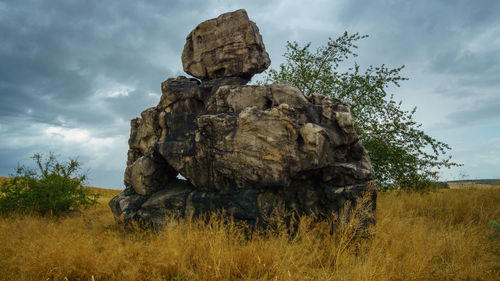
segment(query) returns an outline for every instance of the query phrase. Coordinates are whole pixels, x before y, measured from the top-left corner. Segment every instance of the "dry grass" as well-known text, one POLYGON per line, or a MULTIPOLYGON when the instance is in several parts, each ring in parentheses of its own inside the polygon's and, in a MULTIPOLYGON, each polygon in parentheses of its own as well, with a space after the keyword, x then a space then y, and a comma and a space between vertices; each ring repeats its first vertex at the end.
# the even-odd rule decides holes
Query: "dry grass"
POLYGON ((346 225, 331 236, 324 225, 311 226, 306 218, 302 223, 298 235, 293 238, 278 233, 245 237, 245 232, 233 225, 224 225, 213 219, 209 226, 197 222, 183 223, 168 227, 158 235, 138 230, 127 232, 117 227, 108 208, 105 204, 117 191, 103 191, 102 204, 96 210, 88 210, 77 216, 54 219, 29 216, 0 217, 0 280, 7 280, 500 280, 500 242, 487 238, 491 231, 487 226, 489 221, 500 218, 500 188, 447 190, 426 194, 394 192, 380 194, 377 207, 377 225, 371 229, 369 237, 352 239, 352 225, 346 225))

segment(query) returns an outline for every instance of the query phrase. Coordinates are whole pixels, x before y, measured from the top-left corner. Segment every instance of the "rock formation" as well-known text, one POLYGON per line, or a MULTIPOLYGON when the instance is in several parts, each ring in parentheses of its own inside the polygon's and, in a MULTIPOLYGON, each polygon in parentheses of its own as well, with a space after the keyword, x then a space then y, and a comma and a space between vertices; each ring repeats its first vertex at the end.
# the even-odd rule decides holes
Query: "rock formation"
MULTIPOLYGON (((356 135, 348 106, 341 101, 317 94, 306 96, 295 87, 287 83, 258 86, 245 85, 253 75, 266 69, 270 62, 257 27, 249 18, 243 9, 201 23, 187 37, 182 59, 185 71, 199 79, 181 77, 171 78, 161 84, 162 95, 158 105, 141 112, 141 118, 132 120, 127 165, 124 178, 125 190, 109 202, 115 216, 126 222, 137 221, 161 226, 166 216, 182 217, 224 210, 236 220, 265 225, 267 217, 275 210, 283 210, 298 214, 314 214, 323 219, 341 209, 348 200, 353 202, 366 191, 372 191, 372 207, 374 211, 376 194, 372 184, 374 176, 367 152, 356 135), (186 180, 178 179, 179 173, 186 180)), ((365 221, 372 222, 372 217, 368 214, 365 221)))
POLYGON ((270 66, 270 60, 266 51, 259 30, 254 22, 250 21, 245 10, 238 10, 234 12, 223 14, 217 18, 206 21, 200 24, 188 35, 182 55, 183 68, 185 72, 204 81, 218 78, 229 77, 242 77, 249 80, 254 74, 262 72, 270 66))

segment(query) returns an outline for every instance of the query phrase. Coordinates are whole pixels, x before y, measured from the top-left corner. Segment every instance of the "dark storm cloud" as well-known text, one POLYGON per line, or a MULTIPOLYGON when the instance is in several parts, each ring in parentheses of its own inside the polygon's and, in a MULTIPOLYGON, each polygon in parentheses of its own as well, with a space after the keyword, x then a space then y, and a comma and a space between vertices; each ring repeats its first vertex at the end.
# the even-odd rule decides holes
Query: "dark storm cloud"
POLYGON ((60 124, 60 118, 75 123, 94 123, 105 122, 111 115, 129 119, 132 111, 137 116, 141 110, 153 105, 147 94, 160 92, 160 83, 170 77, 182 74, 180 56, 186 36, 197 23, 217 14, 207 15, 210 6, 224 10, 224 5, 218 6, 205 1, 200 2, 186 1, 32 1, 5 2, 0 12, 0 30, 3 39, 0 43, 0 55, 2 59, 0 66, 0 117, 23 116, 37 122, 60 124), (110 107, 104 108, 95 106, 94 93, 114 83, 118 83, 135 89, 132 95, 112 99, 100 98, 110 107), (125 108, 118 106, 125 104, 129 106, 125 108))
MULTIPOLYGON (((456 58, 443 57, 441 54, 452 52, 460 52, 472 40, 486 29, 497 26, 499 22, 498 13, 500 6, 500 1, 447 1, 443 0, 405 1, 371 1, 355 0, 345 2, 342 13, 339 13, 339 20, 349 29, 371 35, 366 45, 369 50, 385 49, 388 58, 399 64, 405 64, 424 63, 431 57, 445 59, 435 63, 441 66, 448 65, 448 60, 456 58), (426 60, 422 61, 423 56, 426 60)), ((436 66, 431 62, 432 68, 436 66)))
MULTIPOLYGON (((70 104, 87 105, 87 114, 94 114, 90 98, 102 85, 96 85, 96 80, 100 77, 111 82, 117 81, 142 90, 146 94, 153 91, 158 92, 160 82, 173 74, 171 69, 179 69, 180 61, 178 54, 182 50, 184 33, 176 32, 175 21, 172 16, 188 7, 163 1, 142 3, 119 1, 96 1, 92 3, 85 1, 14 1, 5 5, 1 12, 0 23, 3 40, 0 44, 2 63, 0 67, 0 85, 2 92, 0 99, 2 106, 1 115, 19 115, 31 110, 34 121, 47 122, 52 114, 54 120, 59 115, 64 115, 69 119, 81 119, 86 123, 88 116, 76 115, 70 104), (69 113, 64 107, 70 107, 69 113)), ((136 105, 140 108, 144 105, 139 98, 136 105)))

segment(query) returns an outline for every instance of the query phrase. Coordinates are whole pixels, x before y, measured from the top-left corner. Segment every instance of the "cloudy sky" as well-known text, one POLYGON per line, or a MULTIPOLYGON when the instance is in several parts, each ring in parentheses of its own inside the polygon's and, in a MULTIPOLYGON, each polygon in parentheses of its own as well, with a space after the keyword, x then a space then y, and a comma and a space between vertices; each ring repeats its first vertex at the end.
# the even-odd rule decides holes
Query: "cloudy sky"
POLYGON ((160 95, 160 83, 168 78, 184 74, 180 58, 187 34, 199 23, 225 12, 244 8, 259 27, 274 68, 281 64, 286 41, 309 42, 315 47, 326 43, 329 37, 337 37, 345 31, 370 35, 359 43, 358 57, 347 62, 347 67, 356 61, 361 67, 384 64, 389 67, 405 66, 402 75, 411 79, 390 90, 409 109, 417 107, 416 118, 426 133, 450 145, 452 158, 465 166, 441 171, 442 179, 479 178, 500 178, 500 1, 493 0, 447 1, 428 0, 424 1, 382 0, 281 1, 259 0, 247 1, 223 0, 175 1, 103 0, 95 1, 53 0, 49 1, 37 0, 10 1, 0 0, 0 176, 7 176, 19 164, 31 164, 30 156, 38 152, 55 152, 61 160, 77 156, 90 172, 90 185, 121 189, 128 145, 129 120, 139 116, 141 111, 158 103, 160 95))

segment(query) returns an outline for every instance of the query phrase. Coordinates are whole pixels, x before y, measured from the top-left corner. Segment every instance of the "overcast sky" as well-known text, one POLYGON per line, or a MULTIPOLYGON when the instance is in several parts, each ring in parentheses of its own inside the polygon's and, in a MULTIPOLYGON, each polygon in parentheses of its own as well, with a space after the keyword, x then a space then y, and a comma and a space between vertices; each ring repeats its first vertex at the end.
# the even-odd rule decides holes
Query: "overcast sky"
POLYGON ((119 189, 123 188, 123 174, 126 164, 130 120, 139 116, 141 111, 159 103, 161 81, 183 74, 181 55, 187 34, 199 23, 222 13, 244 8, 259 28, 274 68, 281 64, 286 41, 309 42, 315 47, 326 43, 329 37, 337 37, 345 31, 370 35, 359 43, 358 57, 347 62, 346 67, 356 62, 362 67, 384 64, 392 68, 405 65, 402 75, 411 79, 390 90, 407 109, 417 107, 416 118, 426 133, 450 145, 452 158, 465 166, 441 171, 442 179, 479 178, 500 178, 500 1, 493 0, 447 1, 350 0, 340 1, 259 1, 207 1, 137 1, 114 0, 106 1, 36 0, 10 1, 0 0, 0 177, 12 173, 18 164, 32 164, 30 156, 38 152, 55 152, 61 161, 76 155, 90 173, 89 185, 119 189))

